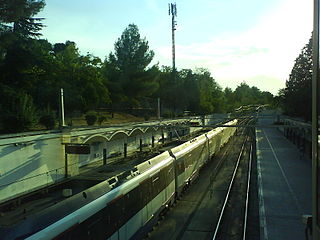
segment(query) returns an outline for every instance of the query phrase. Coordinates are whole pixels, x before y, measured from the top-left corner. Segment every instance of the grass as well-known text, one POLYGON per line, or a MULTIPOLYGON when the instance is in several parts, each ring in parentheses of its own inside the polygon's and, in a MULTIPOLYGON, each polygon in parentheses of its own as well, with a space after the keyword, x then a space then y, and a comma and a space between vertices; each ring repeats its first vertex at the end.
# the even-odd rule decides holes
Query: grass
MULTIPOLYGON (((105 126, 119 124, 124 123, 135 122, 139 122, 144 121, 144 118, 142 117, 138 117, 125 113, 114 113, 112 118, 112 116, 111 113, 100 113, 100 116, 103 116, 107 119, 102 122, 101 126, 105 126)), ((84 115, 78 118, 73 118, 72 121, 72 126, 76 127, 79 126, 87 126, 87 123, 85 119, 84 115)), ((71 119, 69 118, 66 119, 66 124, 69 125, 71 125, 71 119)), ((98 122, 97 122, 93 125, 95 126, 99 126, 98 122)))

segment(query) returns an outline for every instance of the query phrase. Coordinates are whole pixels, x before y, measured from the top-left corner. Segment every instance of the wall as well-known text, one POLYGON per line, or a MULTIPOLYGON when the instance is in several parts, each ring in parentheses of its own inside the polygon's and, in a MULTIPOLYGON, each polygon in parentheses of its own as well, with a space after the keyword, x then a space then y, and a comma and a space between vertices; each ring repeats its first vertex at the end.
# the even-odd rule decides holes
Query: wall
POLYGON ((11 138, 4 138, 0 139, 0 203, 11 198, 52 183, 64 177, 64 150, 61 141, 61 134, 46 134, 44 135, 40 135, 11 138))

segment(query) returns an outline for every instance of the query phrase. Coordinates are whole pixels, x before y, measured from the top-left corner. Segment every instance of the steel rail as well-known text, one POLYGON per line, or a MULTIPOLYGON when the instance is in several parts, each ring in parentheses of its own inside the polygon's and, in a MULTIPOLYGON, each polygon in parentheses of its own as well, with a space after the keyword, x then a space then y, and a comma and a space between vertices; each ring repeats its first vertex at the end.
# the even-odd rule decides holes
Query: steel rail
POLYGON ((218 231, 220 227, 223 215, 224 215, 225 210, 227 203, 228 202, 231 191, 232 185, 233 187, 235 177, 239 166, 240 164, 241 156, 242 158, 245 148, 245 147, 248 137, 247 137, 244 142, 241 148, 241 150, 239 154, 235 168, 233 172, 232 176, 227 192, 224 203, 223 204, 219 217, 218 222, 216 225, 216 226, 212 240, 216 240, 218 235, 218 231))
POLYGON ((251 178, 252 164, 252 155, 253 147, 251 142, 250 149, 249 157, 248 170, 247 184, 246 199, 245 207, 244 220, 243 231, 243 235, 242 239, 245 240, 246 238, 247 223, 248 217, 249 205, 250 187, 251 178))

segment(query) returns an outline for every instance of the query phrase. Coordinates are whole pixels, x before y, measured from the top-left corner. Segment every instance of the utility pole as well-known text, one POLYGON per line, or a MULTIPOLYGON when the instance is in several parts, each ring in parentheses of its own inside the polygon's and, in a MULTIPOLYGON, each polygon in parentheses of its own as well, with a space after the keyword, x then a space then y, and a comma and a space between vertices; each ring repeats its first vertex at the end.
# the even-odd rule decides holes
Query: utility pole
MULTIPOLYGON (((169 17, 171 14, 172 18, 172 78, 173 84, 172 84, 175 91, 176 85, 176 74, 175 57, 175 35, 174 33, 176 29, 177 22, 175 21, 175 17, 177 17, 177 12, 176 3, 169 3, 169 17)), ((174 95, 173 97, 174 112, 175 114, 176 106, 176 99, 174 95)))

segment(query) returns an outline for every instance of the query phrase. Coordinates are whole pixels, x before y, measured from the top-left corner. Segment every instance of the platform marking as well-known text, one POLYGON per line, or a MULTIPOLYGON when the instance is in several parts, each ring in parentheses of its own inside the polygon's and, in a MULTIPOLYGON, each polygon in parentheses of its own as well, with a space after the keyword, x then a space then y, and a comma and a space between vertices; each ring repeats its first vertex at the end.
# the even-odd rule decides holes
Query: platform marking
POLYGON ((298 200, 291 186, 281 165, 279 160, 271 143, 269 140, 269 139, 264 130, 262 130, 267 140, 269 145, 270 145, 271 150, 276 160, 282 174, 288 187, 291 194, 300 213, 301 216, 303 212, 301 208, 298 200))
MULTIPOLYGON (((257 153, 257 164, 258 178, 258 182, 259 188, 258 186, 259 198, 259 211, 260 229, 260 238, 263 240, 268 240, 268 236, 265 211, 264 201, 264 197, 262 181, 261 168, 261 162, 260 158, 261 158, 257 153)), ((256 143, 257 147, 257 151, 259 148, 259 141, 258 139, 256 143)), ((256 131, 256 136, 257 134, 257 129, 256 131)))

